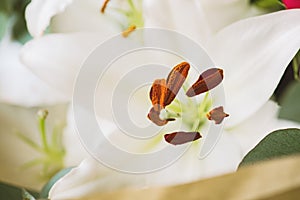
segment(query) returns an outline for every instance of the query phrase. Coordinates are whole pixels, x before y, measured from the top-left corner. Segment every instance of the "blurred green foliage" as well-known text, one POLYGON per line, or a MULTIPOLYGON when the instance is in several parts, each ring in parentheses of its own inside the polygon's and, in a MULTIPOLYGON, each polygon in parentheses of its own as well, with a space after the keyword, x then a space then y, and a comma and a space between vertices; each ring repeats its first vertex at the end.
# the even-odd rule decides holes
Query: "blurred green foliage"
POLYGON ((0 40, 1 40, 7 31, 8 27, 9 28, 11 29, 11 33, 12 39, 16 40, 22 43, 24 43, 30 39, 31 39, 29 34, 27 30, 25 18, 25 9, 30 0, 0 0, 0 40))
POLYGON ((250 2, 259 8, 267 11, 272 12, 281 10, 286 9, 285 5, 279 0, 251 0, 250 2))
POLYGON ((281 108, 279 114, 279 118, 291 120, 300 123, 300 82, 296 81, 288 87, 281 101, 281 108))
POLYGON ((8 184, 0 182, 0 199, 3 200, 15 200, 30 199, 28 200, 34 199, 38 197, 39 197, 39 194, 37 192, 33 191, 27 191, 22 188, 18 187, 8 184))

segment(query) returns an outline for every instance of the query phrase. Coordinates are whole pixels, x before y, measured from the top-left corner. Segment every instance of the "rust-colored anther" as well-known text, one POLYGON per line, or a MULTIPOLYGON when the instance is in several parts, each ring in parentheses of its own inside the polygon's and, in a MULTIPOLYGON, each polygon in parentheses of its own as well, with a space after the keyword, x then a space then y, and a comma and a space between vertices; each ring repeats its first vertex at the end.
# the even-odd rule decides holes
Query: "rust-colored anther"
POLYGON ((215 124, 219 124, 222 123, 222 122, 224 118, 229 116, 229 114, 226 114, 224 111, 224 110, 223 106, 221 106, 216 108, 215 108, 208 113, 207 114, 207 118, 210 120, 214 120, 215 122, 215 124))
POLYGON ((199 132, 187 132, 179 131, 181 132, 176 132, 164 135, 165 141, 171 144, 176 145, 184 144, 190 142, 200 139, 202 137, 199 132))
POLYGON ((167 121, 172 121, 176 119, 166 119, 164 120, 160 119, 159 114, 160 116, 160 111, 170 104, 172 103, 178 93, 184 82, 188 74, 188 73, 190 66, 187 62, 182 62, 174 67, 169 74, 167 78, 167 80, 163 79, 156 79, 152 85, 150 92, 150 98, 153 106, 148 115, 148 117, 151 121, 160 126, 164 125, 169 122, 167 121))
POLYGON ((105 0, 100 10, 102 14, 103 13, 104 13, 106 9, 107 5, 108 4, 110 0, 105 0))
POLYGON ((192 97, 208 91, 214 88, 220 84, 222 82, 223 78, 223 70, 221 69, 216 68, 212 68, 207 70, 200 75, 198 79, 189 89, 186 93, 187 96, 192 97))
POLYGON ((126 30, 125 29, 122 33, 122 36, 126 38, 127 37, 128 37, 130 33, 134 31, 136 28, 136 26, 134 25, 129 26, 126 30))
POLYGON ((166 80, 164 79, 156 79, 152 85, 150 92, 150 97, 153 107, 155 111, 159 111, 165 107, 165 103, 164 102, 166 97, 167 91, 166 80))
POLYGON ((165 106, 169 105, 175 98, 187 77, 190 67, 189 63, 185 62, 183 62, 175 66, 169 74, 166 81, 167 88, 167 92, 164 104, 165 104, 165 106))
POLYGON ((148 118, 149 119, 154 123, 159 126, 162 126, 166 124, 170 121, 174 121, 175 120, 174 118, 164 119, 163 120, 159 117, 160 113, 160 111, 157 111, 153 108, 155 107, 152 107, 147 116, 148 118))

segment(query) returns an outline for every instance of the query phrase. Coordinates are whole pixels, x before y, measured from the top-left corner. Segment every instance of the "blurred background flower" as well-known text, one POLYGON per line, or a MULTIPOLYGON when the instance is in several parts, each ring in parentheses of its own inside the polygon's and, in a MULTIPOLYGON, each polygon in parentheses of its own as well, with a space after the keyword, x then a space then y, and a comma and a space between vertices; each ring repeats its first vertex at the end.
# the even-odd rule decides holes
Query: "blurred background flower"
MULTIPOLYGON (((25 8, 29 1, 7 1, 5 0, 0 2, 0 19, 1 21, 0 32, 0 125, 1 150, 0 159, 1 163, 0 176, 1 181, 10 183, 21 186, 38 190, 47 182, 52 174, 43 173, 42 161, 31 166, 33 167, 24 167, 34 160, 41 157, 41 153, 31 147, 23 136, 37 144, 40 145, 41 138, 36 113, 40 108, 47 107, 51 113, 46 126, 47 132, 51 133, 55 127, 62 129, 65 124, 66 106, 63 102, 66 102, 62 95, 57 91, 34 75, 31 71, 22 64, 19 57, 20 50, 23 44, 31 38, 27 31, 24 15, 25 8)), ((48 167, 53 165, 49 163, 48 167)))

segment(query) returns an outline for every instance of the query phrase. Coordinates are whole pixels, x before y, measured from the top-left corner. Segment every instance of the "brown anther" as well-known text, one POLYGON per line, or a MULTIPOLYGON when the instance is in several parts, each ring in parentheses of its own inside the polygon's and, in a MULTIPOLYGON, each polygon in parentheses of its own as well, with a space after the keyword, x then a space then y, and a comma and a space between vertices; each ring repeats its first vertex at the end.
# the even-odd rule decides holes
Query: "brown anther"
POLYGON ((176 119, 168 119, 164 120, 160 119, 159 114, 160 116, 160 111, 170 104, 171 104, 174 99, 182 86, 188 74, 188 73, 190 66, 187 62, 182 62, 174 67, 169 74, 167 78, 167 80, 163 79, 156 79, 152 85, 150 92, 150 97, 153 107, 150 111, 148 115, 148 118, 156 124, 160 126, 165 125, 168 121, 172 121, 176 119))
POLYGON ((220 84, 222 82, 223 78, 223 70, 221 69, 216 68, 212 68, 207 70, 200 75, 198 79, 189 89, 186 93, 187 96, 192 97, 208 91, 214 88, 220 84))
POLYGON ((190 142, 200 139, 202 137, 199 132, 185 132, 181 131, 179 132, 175 132, 168 134, 164 135, 165 141, 171 144, 176 145, 184 144, 190 142))
POLYGON ((152 85, 150 92, 150 97, 153 107, 155 111, 159 111, 165 107, 165 103, 164 102, 166 97, 167 91, 166 80, 164 79, 156 79, 152 85))
POLYGON ((226 114, 224 111, 223 106, 222 106, 215 108, 208 113, 207 114, 207 118, 210 120, 214 120, 215 122, 215 124, 219 124, 222 123, 222 122, 224 118, 229 116, 229 114, 226 114))
POLYGON ((169 74, 167 78, 167 80, 163 79, 159 79, 155 80, 151 88, 150 93, 150 98, 154 107, 158 107, 157 104, 159 104, 160 110, 164 108, 172 102, 178 93, 184 82, 188 74, 188 73, 190 66, 187 62, 182 62, 174 67, 169 74))
POLYGON ((165 102, 164 101, 165 106, 169 105, 175 98, 183 84, 188 74, 190 67, 189 63, 185 62, 183 62, 175 66, 169 74, 166 81, 167 89, 167 93, 166 97, 165 102))
POLYGON ((176 119, 171 118, 167 119, 164 119, 162 120, 159 115, 160 115, 160 111, 157 111, 153 108, 155 107, 152 107, 147 116, 152 122, 159 126, 162 126, 166 124, 170 121, 174 121, 176 119))
POLYGON ((125 29, 122 33, 122 36, 126 38, 127 37, 128 37, 130 33, 134 31, 136 28, 136 26, 134 25, 129 26, 126 30, 125 29))
POLYGON ((107 5, 108 4, 110 0, 105 0, 101 8, 101 13, 104 13, 106 9, 107 5))

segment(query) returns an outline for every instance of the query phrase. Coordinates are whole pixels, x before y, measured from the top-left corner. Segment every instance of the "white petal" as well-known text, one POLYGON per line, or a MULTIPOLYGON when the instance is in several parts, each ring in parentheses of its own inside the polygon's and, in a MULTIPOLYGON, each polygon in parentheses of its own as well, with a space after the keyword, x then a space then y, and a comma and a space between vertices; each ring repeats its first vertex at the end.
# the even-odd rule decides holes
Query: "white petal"
POLYGON ((34 37, 36 37, 41 36, 49 24, 52 17, 58 13, 63 12, 66 7, 73 2, 71 1, 73 0, 32 0, 30 4, 26 7, 25 16, 29 33, 34 37))
POLYGON ((289 128, 299 128, 300 124, 295 123, 290 121, 282 120, 278 119, 277 117, 279 106, 275 103, 269 100, 263 107, 250 118, 244 121, 243 123, 236 126, 229 130, 228 131, 238 142, 241 146, 243 152, 243 156, 256 146, 264 137, 273 131, 280 129, 289 128))
POLYGON ((213 32, 215 32, 219 30, 232 23, 247 17, 263 14, 262 10, 258 10, 254 5, 253 7, 249 1, 250 0, 221 0, 217 1, 205 0, 201 0, 201 4, 202 4, 206 19, 209 25, 213 32))
POLYGON ((178 160, 170 166, 162 170, 152 174, 152 173, 147 176, 147 186, 166 185, 170 185, 186 183, 197 180, 201 179, 215 176, 235 171, 242 158, 241 149, 238 144, 233 137, 224 132, 221 138, 212 152, 203 160, 199 159, 200 150, 198 145, 194 145, 178 160))
POLYGON ((66 151, 65 160, 65 165, 68 166, 75 166, 79 165, 81 161, 88 157, 89 157, 89 155, 87 151, 83 146, 79 137, 79 135, 77 131, 73 112, 72 107, 69 107, 68 113, 67 116, 67 127, 64 129, 63 140, 64 147, 66 151))
POLYGON ((23 48, 21 54, 21 58, 24 64, 27 66, 39 77, 55 88, 61 91, 70 99, 72 92, 74 80, 79 69, 84 60, 89 54, 99 43, 103 41, 105 37, 105 33, 71 33, 69 34, 52 34, 39 38, 33 40, 27 43, 23 48))
MULTIPOLYGON (((33 149, 19 138, 16 133, 20 133, 25 135, 37 143, 41 141, 36 118, 36 114, 39 108, 28 108, 12 106, 13 105, 0 104, 0 163, 1 161, 0 170, 0 177, 1 181, 7 182, 15 185, 19 185, 26 188, 30 188, 40 190, 45 183, 45 179, 41 180, 40 173, 42 170, 42 166, 36 166, 26 169, 22 168, 23 165, 41 156, 40 153, 33 149)), ((66 108, 63 104, 57 106, 47 107, 49 114, 47 121, 47 129, 52 130, 55 125, 64 124, 66 108)))
POLYGON ((227 121, 228 125, 236 124, 245 119, 256 111, 270 98, 286 68, 300 47, 300 25, 299 21, 300 15, 300 10, 295 10, 283 11, 252 18, 244 19, 225 28, 217 34, 215 38, 209 43, 209 54, 219 67, 224 68, 225 78, 224 82, 227 104, 226 110, 230 115, 227 121))
POLYGON ((165 1, 157 0, 144 0, 144 7, 143 12, 145 23, 144 21, 145 27, 149 27, 164 28, 174 30, 186 35, 190 37, 198 42, 202 44, 206 44, 206 39, 210 36, 211 32, 210 28, 206 20, 200 1, 193 1, 171 0, 163 0, 165 1))
POLYGON ((59 199, 67 199, 80 198, 107 191, 110 191, 122 188, 129 187, 136 187, 143 186, 143 176, 139 175, 129 174, 124 174, 107 168, 101 165, 95 160, 91 158, 85 160, 77 167, 73 169, 67 174, 54 184, 49 194, 49 198, 54 200, 59 199))
POLYGON ((7 40, 2 40, 0 44, 0 101, 8 103, 26 106, 30 106, 45 105, 54 104, 60 102, 66 102, 67 100, 63 94, 51 87, 47 84, 38 78, 28 69, 22 64, 19 58, 19 53, 21 48, 21 44, 7 40))
POLYGON ((106 32, 110 31, 113 32, 118 32, 122 31, 121 22, 125 21, 124 15, 120 16, 121 15, 114 16, 119 13, 115 11, 111 11, 110 7, 111 8, 114 1, 109 3, 105 14, 100 13, 100 9, 104 0, 98 1, 100 0, 75 0, 72 4, 65 9, 65 11, 55 16, 51 22, 51 31, 55 33, 64 32, 72 32, 89 31, 93 32, 97 31, 101 32, 105 31, 106 32), (118 18, 122 17, 118 22, 118 18))

